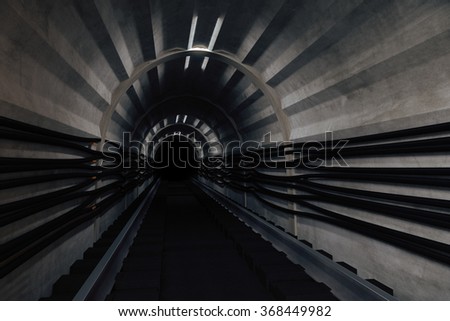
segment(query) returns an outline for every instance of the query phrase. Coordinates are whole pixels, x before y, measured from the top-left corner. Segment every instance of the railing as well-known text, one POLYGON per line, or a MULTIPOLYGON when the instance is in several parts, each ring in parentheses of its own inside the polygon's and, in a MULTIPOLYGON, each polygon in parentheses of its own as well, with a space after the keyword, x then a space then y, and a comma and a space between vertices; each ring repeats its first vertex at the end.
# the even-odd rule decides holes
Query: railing
POLYGON ((36 145, 40 151, 54 153, 59 157, 36 158, 25 150, 22 157, 0 157, 0 175, 4 176, 0 183, 0 192, 15 188, 22 194, 20 199, 0 204, 0 228, 33 216, 69 202, 74 204, 69 211, 55 215, 51 220, 36 219, 35 227, 9 239, 0 246, 0 277, 3 277, 67 233, 105 214, 127 195, 152 177, 152 172, 137 165, 144 160, 141 156, 125 151, 124 161, 129 166, 121 167, 110 153, 93 150, 94 145, 100 142, 100 138, 74 136, 0 117, 0 139, 7 142, 17 142, 24 143, 31 148, 36 145), (53 190, 36 195, 27 196, 31 191, 35 191, 42 183, 67 185, 57 190, 53 190))
POLYGON ((284 213, 325 223, 378 240, 439 263, 450 265, 450 245, 408 231, 386 226, 355 217, 345 211, 347 209, 369 213, 374 217, 384 217, 415 224, 440 231, 441 235, 450 229, 450 202, 447 193, 450 182, 450 168, 443 163, 436 166, 437 159, 444 161, 450 150, 450 123, 442 124, 380 134, 348 138, 346 145, 339 149, 333 149, 329 142, 285 143, 278 146, 256 149, 250 153, 220 158, 201 169, 200 176, 219 186, 258 200, 262 206, 273 209, 273 213, 284 213), (435 161, 424 160, 419 166, 402 167, 389 165, 388 159, 396 159, 398 165, 406 157, 416 157, 425 156, 435 161), (347 166, 325 165, 317 160, 331 161, 335 156, 357 165, 347 166), (374 166, 366 160, 381 159, 383 166, 374 166), (363 184, 375 184, 379 187, 372 190, 363 184), (390 192, 384 192, 380 186, 390 186, 390 192), (429 196, 429 191, 435 191, 438 197, 434 198, 429 196), (410 194, 406 191, 414 187, 418 193, 410 194))
POLYGON ((245 208, 220 194, 216 191, 203 185, 199 181, 194 182, 211 197, 238 217, 277 248, 287 254, 291 261, 302 266, 307 272, 312 273, 331 288, 332 288, 337 296, 345 300, 396 300, 395 298, 367 281, 359 277, 350 271, 320 254, 316 251, 301 242, 294 237, 286 233, 245 208))
POLYGON ((146 189, 127 209, 124 214, 130 217, 129 218, 119 234, 114 240, 108 249, 82 286, 73 299, 74 301, 97 300, 104 300, 111 290, 114 284, 115 279, 122 266, 123 261, 127 255, 130 247, 133 242, 133 239, 154 197, 159 186, 159 180, 154 180, 146 189))

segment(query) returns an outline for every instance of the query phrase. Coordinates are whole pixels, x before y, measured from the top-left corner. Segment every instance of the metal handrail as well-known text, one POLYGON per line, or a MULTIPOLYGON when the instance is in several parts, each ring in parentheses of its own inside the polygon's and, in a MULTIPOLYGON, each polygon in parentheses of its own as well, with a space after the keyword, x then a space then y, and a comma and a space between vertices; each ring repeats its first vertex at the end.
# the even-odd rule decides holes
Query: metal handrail
POLYGON ((237 216, 254 230, 270 242, 278 249, 286 253, 290 260, 297 264, 301 265, 309 274, 326 283, 338 298, 344 300, 377 300, 394 301, 398 299, 375 286, 367 281, 302 243, 294 237, 282 231, 275 226, 264 220, 239 204, 198 181, 194 181, 205 193, 220 203, 237 216))
POLYGON ((159 179, 146 194, 144 199, 138 199, 135 201, 141 203, 135 210, 133 214, 97 265, 89 276, 73 299, 74 301, 97 300, 104 300, 111 290, 114 284, 114 280, 122 265, 123 260, 127 255, 129 247, 146 211, 150 205, 155 195, 160 183, 159 179))

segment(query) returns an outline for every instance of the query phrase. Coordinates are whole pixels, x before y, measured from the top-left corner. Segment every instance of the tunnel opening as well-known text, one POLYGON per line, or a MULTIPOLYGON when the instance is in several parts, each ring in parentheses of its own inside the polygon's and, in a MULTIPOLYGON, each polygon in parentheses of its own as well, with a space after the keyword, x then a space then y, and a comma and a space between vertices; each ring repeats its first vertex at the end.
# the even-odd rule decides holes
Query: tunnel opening
POLYGON ((194 176, 200 167, 200 152, 193 142, 186 136, 178 134, 174 134, 166 137, 157 146, 153 155, 153 167, 155 170, 155 175, 163 179, 171 181, 181 181, 188 180, 194 176))

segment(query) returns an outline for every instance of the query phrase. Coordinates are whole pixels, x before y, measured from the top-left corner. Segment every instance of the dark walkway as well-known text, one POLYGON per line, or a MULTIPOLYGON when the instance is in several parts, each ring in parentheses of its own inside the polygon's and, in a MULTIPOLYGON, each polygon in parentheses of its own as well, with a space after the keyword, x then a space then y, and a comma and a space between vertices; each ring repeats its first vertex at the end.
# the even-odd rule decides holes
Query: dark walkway
POLYGON ((152 300, 273 300, 274 298, 264 286, 239 254, 232 240, 228 239, 215 223, 214 218, 192 191, 192 187, 182 183, 162 183, 149 214, 143 224, 124 264, 123 270, 118 278, 109 299, 118 300, 142 299, 152 300))
POLYGON ((184 300, 188 299, 203 300, 267 300, 274 299, 263 286, 236 249, 232 240, 228 239, 215 223, 212 216, 198 198, 184 185, 177 186, 172 183, 167 192, 167 209, 165 244, 163 258, 164 271, 162 275, 161 299, 174 300, 184 300))
POLYGON ((315 281, 306 274, 300 266, 295 265, 252 230, 190 183, 163 182, 161 187, 126 260, 109 299, 116 300, 270 300, 278 299, 291 300, 335 300, 328 287, 315 281))
MULTIPOLYGON (((116 278, 112 292, 108 296, 106 300, 256 300, 335 300, 328 287, 315 281, 305 273, 301 266, 295 265, 236 217, 190 183, 176 182, 162 182, 146 216, 141 225, 119 273, 116 278)), ((107 249, 125 221, 119 218, 94 246, 86 251, 83 260, 79 260, 72 266, 70 274, 63 276, 54 284, 52 296, 45 300, 71 300, 107 249)))

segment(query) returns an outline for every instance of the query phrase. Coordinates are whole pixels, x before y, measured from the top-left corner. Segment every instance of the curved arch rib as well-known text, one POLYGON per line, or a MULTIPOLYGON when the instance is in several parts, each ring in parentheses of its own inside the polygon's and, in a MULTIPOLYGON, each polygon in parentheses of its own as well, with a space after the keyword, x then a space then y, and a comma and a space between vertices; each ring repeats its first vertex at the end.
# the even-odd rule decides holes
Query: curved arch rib
MULTIPOLYGON (((242 140, 242 137, 238 129, 236 124, 232 118, 228 115, 224 109, 220 106, 203 97, 196 96, 190 95, 178 95, 176 96, 172 96, 165 99, 152 105, 138 120, 136 125, 132 133, 132 137, 134 138, 136 133, 142 124, 145 119, 150 113, 163 104, 179 98, 187 97, 197 99, 207 103, 216 108, 221 114, 223 116, 229 121, 233 128, 239 140, 242 140)), ((206 121, 202 119, 202 121, 212 128, 206 121)), ((148 134, 144 135, 145 136, 148 134)))
POLYGON ((289 140, 290 136, 290 125, 287 116, 283 113, 281 101, 273 88, 266 84, 259 72, 253 68, 242 63, 229 54, 224 52, 216 52, 198 48, 188 49, 190 50, 180 49, 176 49, 163 53, 159 58, 145 62, 136 67, 131 76, 127 79, 121 82, 113 92, 111 96, 111 103, 103 114, 100 124, 100 130, 102 143, 105 141, 107 132, 111 122, 112 116, 120 99, 132 85, 136 81, 145 73, 161 64, 180 58, 188 56, 195 55, 216 59, 234 67, 248 77, 263 93, 267 97, 271 103, 272 108, 281 126, 282 135, 284 140, 289 140))

